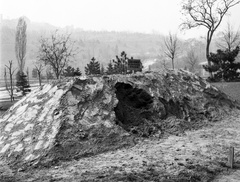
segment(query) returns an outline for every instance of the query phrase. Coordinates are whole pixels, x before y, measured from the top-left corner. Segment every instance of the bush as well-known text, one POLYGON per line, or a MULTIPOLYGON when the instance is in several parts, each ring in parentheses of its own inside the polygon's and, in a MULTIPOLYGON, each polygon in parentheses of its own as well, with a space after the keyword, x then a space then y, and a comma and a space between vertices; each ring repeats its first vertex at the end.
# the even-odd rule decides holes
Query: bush
POLYGON ((70 66, 69 66, 64 70, 63 75, 63 76, 68 77, 81 76, 82 74, 79 68, 76 68, 76 69, 70 66))
POLYGON ((240 67, 240 63, 238 62, 236 62, 236 58, 239 52, 239 48, 238 46, 233 50, 217 50, 217 53, 210 53, 209 61, 211 62, 211 65, 205 65, 203 66, 206 71, 214 73, 212 78, 208 78, 210 82, 211 81, 222 81, 220 80, 229 81, 235 81, 240 79, 240 72, 239 74, 240 67))
POLYGON ((17 90, 22 92, 23 95, 25 95, 29 92, 31 91, 30 86, 27 79, 27 75, 22 72, 18 71, 16 75, 16 84, 17 90))

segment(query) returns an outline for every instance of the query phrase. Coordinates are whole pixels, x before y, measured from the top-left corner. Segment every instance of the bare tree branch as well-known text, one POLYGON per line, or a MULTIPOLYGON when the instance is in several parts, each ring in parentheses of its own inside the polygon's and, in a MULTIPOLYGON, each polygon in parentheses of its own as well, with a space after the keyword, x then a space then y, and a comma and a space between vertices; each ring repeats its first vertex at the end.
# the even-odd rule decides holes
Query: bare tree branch
POLYGON ((70 39, 71 34, 59 34, 57 30, 50 36, 52 37, 48 38, 41 38, 40 41, 39 56, 39 60, 43 61, 46 65, 50 65, 52 68, 57 78, 58 79, 59 79, 61 74, 62 74, 63 70, 68 63, 69 63, 71 58, 73 58, 76 54, 77 48, 75 48, 75 42, 70 39))
POLYGON ((234 31, 234 29, 230 24, 229 22, 227 25, 227 29, 226 29, 220 33, 220 36, 217 42, 217 46, 221 49, 226 49, 230 51, 236 47, 240 45, 240 32, 238 31, 234 31))
POLYGON ((39 81, 39 85, 40 87, 42 82, 40 81, 42 81, 41 78, 41 74, 43 70, 43 65, 41 61, 37 61, 35 64, 35 68, 36 68, 39 81))
MULTIPOLYGON (((206 57, 208 61, 208 65, 210 66, 209 55, 210 57, 210 46, 212 38, 214 34, 214 33, 221 23, 223 18, 226 14, 230 8, 240 3, 240 0, 183 0, 182 6, 182 10, 183 14, 185 17, 185 19, 181 25, 182 29, 189 29, 201 26, 203 26, 207 28, 207 36, 206 53, 206 57)), ((212 76, 212 74, 210 71, 210 75, 212 76)))
POLYGON ((169 36, 167 37, 165 37, 164 42, 165 48, 166 48, 164 52, 164 53, 167 57, 171 59, 172 63, 172 67, 174 70, 174 60, 177 54, 177 52, 179 47, 178 46, 178 39, 176 34, 174 34, 174 35, 169 32, 169 36))
POLYGON ((13 90, 14 89, 13 86, 13 75, 16 69, 14 71, 13 68, 13 62, 11 59, 9 62, 9 66, 7 65, 5 65, 6 68, 4 69, 4 73, 5 85, 6 89, 9 93, 11 101, 11 102, 14 101, 13 90), (10 82, 10 87, 9 89, 7 78, 7 74, 6 67, 8 70, 8 71, 10 82))

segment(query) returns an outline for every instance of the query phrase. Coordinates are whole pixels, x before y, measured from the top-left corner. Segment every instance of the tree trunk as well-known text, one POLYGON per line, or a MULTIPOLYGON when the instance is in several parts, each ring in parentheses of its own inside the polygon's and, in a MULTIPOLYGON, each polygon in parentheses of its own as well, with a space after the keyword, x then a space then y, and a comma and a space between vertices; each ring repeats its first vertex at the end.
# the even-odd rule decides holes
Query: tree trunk
POLYGON ((174 71, 174 59, 172 59, 172 67, 174 71))
POLYGON ((40 87, 41 85, 41 72, 38 71, 39 84, 40 87))
MULTIPOLYGON (((209 59, 210 55, 210 46, 211 40, 208 36, 207 38, 206 52, 207 63, 208 61, 208 66, 211 66, 211 63, 209 59)), ((211 71, 209 71, 210 77, 211 78, 213 78, 213 75, 211 71)))
POLYGON ((14 100, 13 95, 13 83, 12 74, 10 70, 10 90, 11 94, 10 92, 11 102, 14 100))
POLYGON ((61 78, 60 77, 59 69, 58 71, 56 68, 55 74, 57 79, 61 78))

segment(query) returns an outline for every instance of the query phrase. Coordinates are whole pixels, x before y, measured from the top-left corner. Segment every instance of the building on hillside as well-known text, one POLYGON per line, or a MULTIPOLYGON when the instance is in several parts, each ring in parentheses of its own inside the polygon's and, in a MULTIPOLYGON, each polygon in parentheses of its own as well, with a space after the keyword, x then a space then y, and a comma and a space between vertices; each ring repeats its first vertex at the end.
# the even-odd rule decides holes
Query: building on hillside
POLYGON ((128 59, 128 61, 127 72, 132 73, 138 72, 142 72, 143 67, 142 63, 140 59, 133 59, 133 57, 130 58, 132 59, 128 59))

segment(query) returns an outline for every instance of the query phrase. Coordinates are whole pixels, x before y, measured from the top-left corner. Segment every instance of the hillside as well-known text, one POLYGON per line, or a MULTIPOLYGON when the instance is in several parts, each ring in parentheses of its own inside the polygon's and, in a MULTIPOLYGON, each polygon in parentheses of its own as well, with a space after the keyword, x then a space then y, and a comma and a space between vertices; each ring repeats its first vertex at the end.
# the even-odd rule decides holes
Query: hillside
MULTIPOLYGON (((112 59, 122 51, 126 51, 129 56, 144 58, 146 53, 156 57, 158 49, 162 36, 158 35, 152 35, 136 33, 118 32, 104 32, 84 31, 80 29, 73 29, 70 27, 61 28, 52 26, 52 25, 40 23, 35 23, 28 20, 27 23, 27 46, 26 65, 29 69, 33 68, 32 61, 36 60, 37 56, 38 46, 38 42, 41 36, 47 36, 56 29, 60 29, 64 33, 68 32, 72 34, 71 38, 76 41, 76 45, 79 49, 79 54, 77 54, 76 58, 72 64, 79 66, 83 71, 83 68, 89 61, 93 56, 98 60, 105 65, 112 59)), ((2 71, 4 65, 10 60, 14 60, 16 66, 15 51, 14 53, 15 39, 15 33, 17 22, 17 20, 3 20, 1 27, 2 40, 1 45, 1 62, 0 66, 2 71)))
MULTIPOLYGON (((93 56, 105 66, 109 63, 109 60, 113 59, 123 51, 127 53, 128 57, 132 57, 139 58, 143 61, 156 59, 159 66, 157 67, 163 67, 161 62, 164 58, 163 45, 163 40, 164 36, 159 34, 145 34, 141 33, 119 32, 111 32, 103 31, 99 32, 95 31, 87 31, 77 28, 70 27, 60 28, 44 23, 35 23, 26 18, 27 20, 27 44, 26 67, 31 71, 34 66, 33 62, 37 59, 39 42, 40 36, 47 36, 56 29, 58 29, 64 33, 72 33, 71 38, 76 41, 76 47, 78 47, 79 51, 74 60, 69 64, 80 68, 83 72, 83 69, 93 56)), ((1 43, 0 78, 2 78, 4 65, 8 63, 9 60, 13 60, 16 68, 17 65, 14 48, 15 44, 15 34, 17 22, 17 19, 11 20, 3 19, 1 27, 2 42, 1 43)), ((183 68, 186 64, 184 57, 187 51, 191 46, 199 50, 204 50, 204 45, 201 41, 193 39, 184 41, 180 39, 180 46, 181 48, 179 56, 176 60, 176 68, 183 68)), ((198 51, 199 61, 200 63, 204 58, 204 51, 198 51)))

